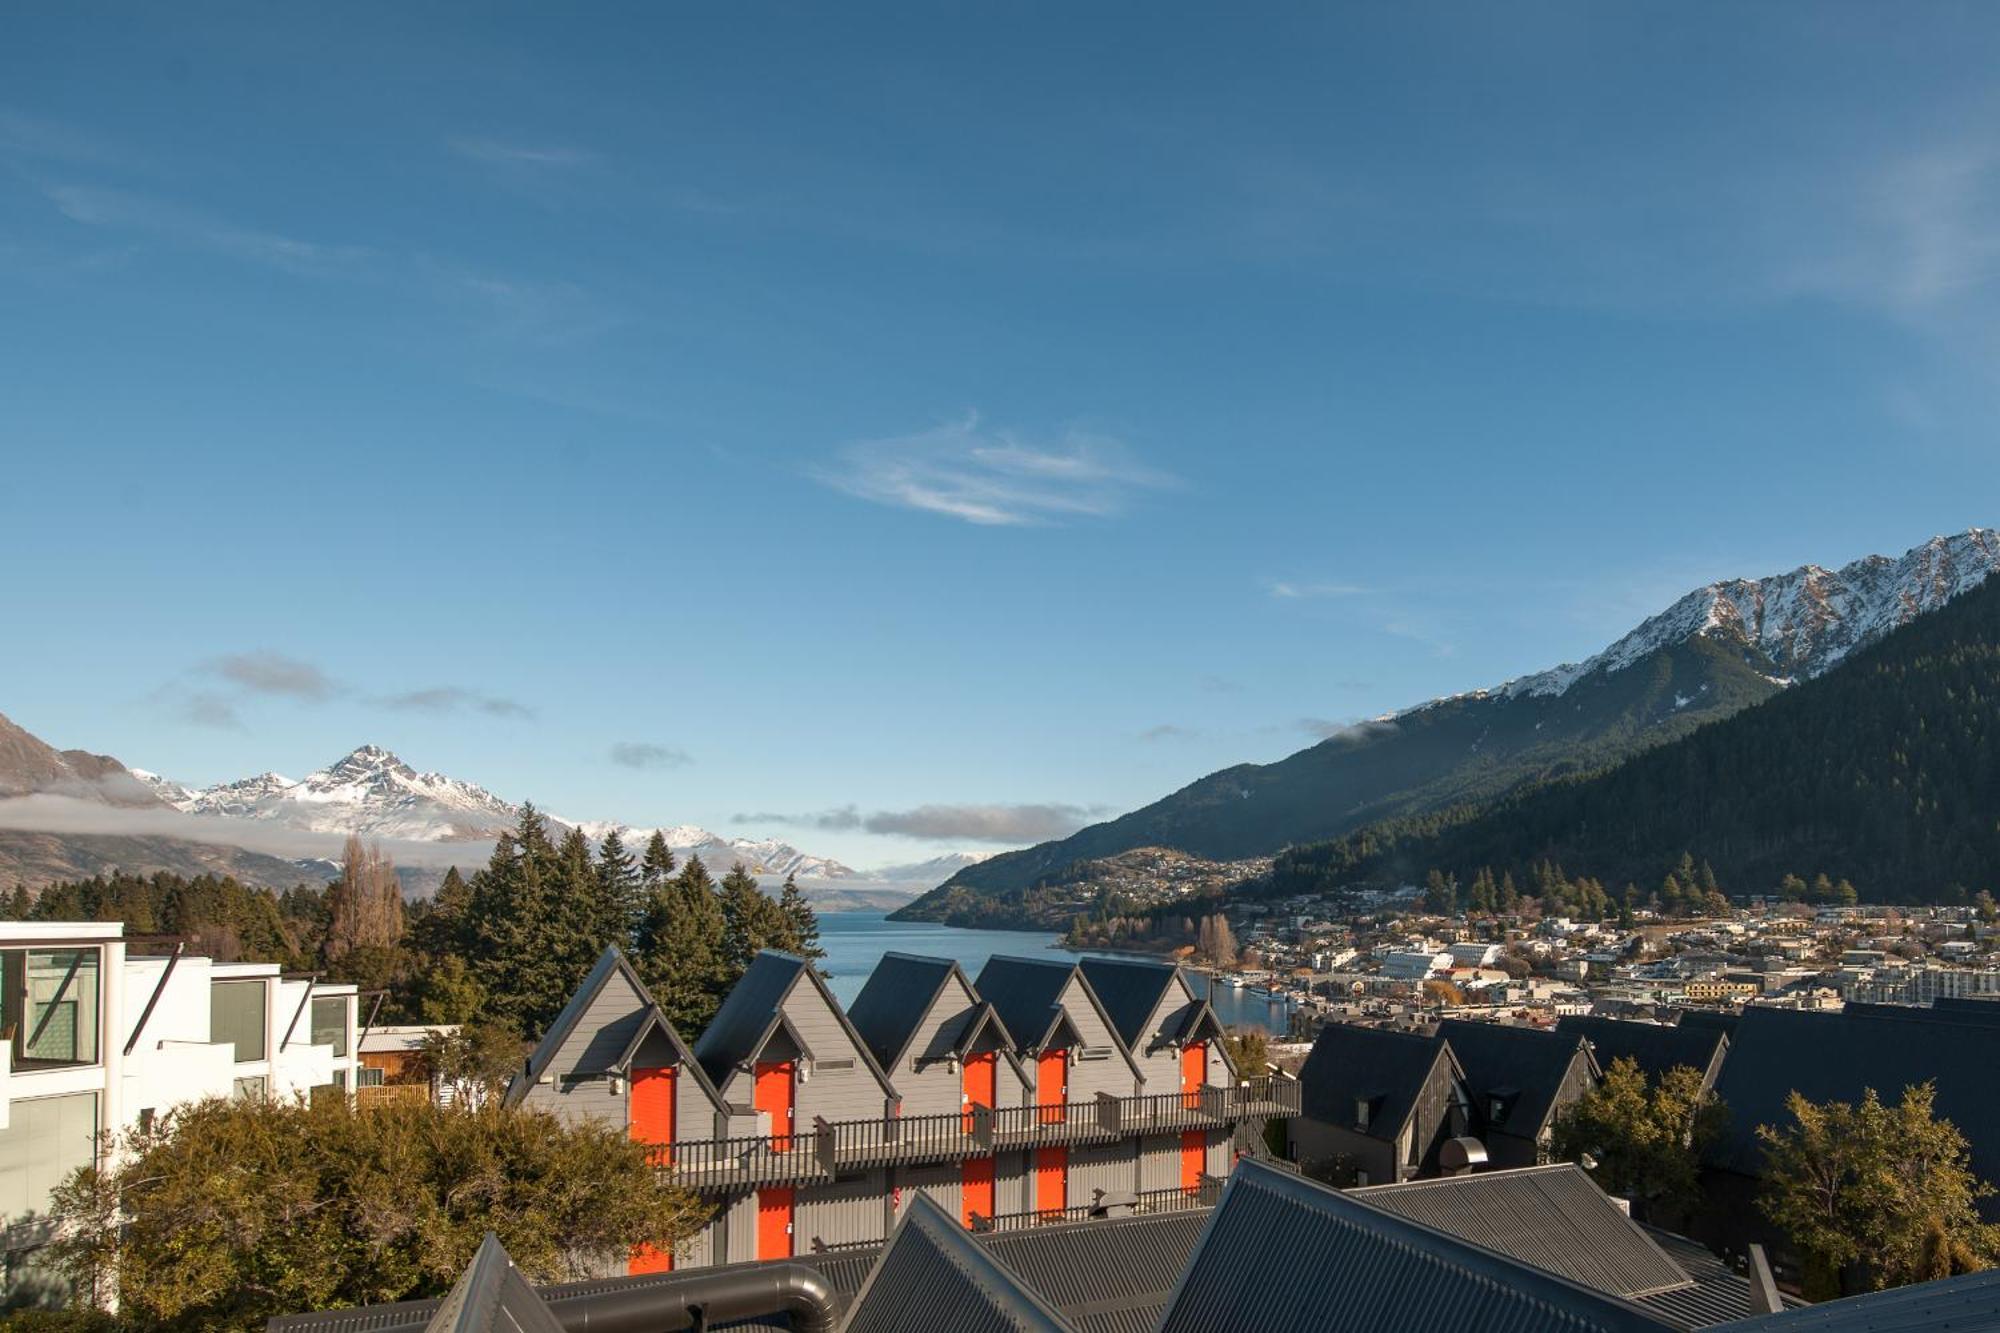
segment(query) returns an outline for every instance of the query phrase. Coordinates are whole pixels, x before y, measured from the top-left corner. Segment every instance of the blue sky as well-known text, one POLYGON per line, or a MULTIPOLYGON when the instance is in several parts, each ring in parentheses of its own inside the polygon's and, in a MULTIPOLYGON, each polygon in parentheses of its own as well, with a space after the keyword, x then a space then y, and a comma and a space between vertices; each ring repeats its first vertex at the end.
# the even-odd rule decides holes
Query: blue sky
POLYGON ((320 766, 365 740, 566 814, 776 834, 863 865, 1035 837, 1144 802, 1220 765, 1288 754, 1322 728, 1585 655, 1701 580, 1845 560, 2000 518, 2000 305, 2000 16, 1987 6, 1264 6, 1254 21, 1212 6, 507 6, 72 6, 12 12, 0 44, 0 598, 9 628, 0 709, 41 736, 197 782, 320 766))

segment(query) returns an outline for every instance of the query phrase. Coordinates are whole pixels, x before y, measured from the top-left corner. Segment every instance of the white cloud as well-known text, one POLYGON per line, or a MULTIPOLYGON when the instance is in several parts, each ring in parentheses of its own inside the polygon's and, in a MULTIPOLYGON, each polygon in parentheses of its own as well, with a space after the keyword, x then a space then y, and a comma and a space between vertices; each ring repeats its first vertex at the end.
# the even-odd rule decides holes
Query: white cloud
POLYGON ((1272 598, 1283 600, 1298 600, 1348 597, 1364 595, 1369 590, 1362 586, 1344 583, 1276 580, 1268 583, 1267 590, 1272 598))
POLYGON ((765 812, 736 814, 731 822, 741 824, 786 824, 835 831, 859 829, 874 834, 942 841, 975 841, 1017 846, 1064 837, 1109 812, 1107 807, 1048 803, 1017 804, 933 804, 902 811, 879 811, 864 815, 852 804, 806 815, 765 812))
POLYGON ((617 742, 610 747, 609 756, 613 763, 632 769, 645 770, 684 766, 692 762, 692 755, 678 747, 649 742, 617 742))
POLYGON ((1003 526, 1055 523, 1066 519, 1110 516, 1125 509, 1135 492, 1176 486, 1177 478, 1140 463, 1126 446, 1114 439, 1071 429, 1050 443, 1031 443, 1006 431, 983 428, 975 414, 918 434, 858 443, 841 450, 836 464, 816 471, 821 480, 848 494, 875 503, 936 513, 978 525, 1003 526))
POLYGON ((590 150, 559 144, 514 141, 482 136, 460 136, 448 139, 445 144, 453 153, 473 161, 504 168, 567 169, 591 165, 598 160, 598 155, 590 150))
POLYGON ((326 244, 243 226, 217 216, 161 198, 108 187, 85 185, 52 185, 43 192, 64 216, 84 226, 156 235, 169 240, 294 273, 319 274, 352 266, 366 260, 371 252, 361 247, 326 244))

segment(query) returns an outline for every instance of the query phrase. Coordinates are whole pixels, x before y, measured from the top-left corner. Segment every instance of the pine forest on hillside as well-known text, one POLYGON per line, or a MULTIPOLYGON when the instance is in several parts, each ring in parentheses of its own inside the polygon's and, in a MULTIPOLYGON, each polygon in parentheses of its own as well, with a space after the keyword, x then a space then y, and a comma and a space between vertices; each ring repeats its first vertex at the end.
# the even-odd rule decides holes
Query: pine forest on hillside
POLYGON ((1684 850, 1707 863, 1730 894, 1775 892, 1787 874, 1852 881, 1864 899, 1879 901, 1962 901, 2000 875, 2000 582, 1995 579, 1895 632, 1823 676, 1600 774, 1538 785, 1485 809, 1466 807, 1423 818, 1377 824, 1339 840, 1290 849, 1277 859, 1271 886, 1279 893, 1363 883, 1420 882, 1435 868, 1469 884, 1482 868, 1527 881, 1547 864, 1606 883, 1656 885, 1663 868, 1684 850))

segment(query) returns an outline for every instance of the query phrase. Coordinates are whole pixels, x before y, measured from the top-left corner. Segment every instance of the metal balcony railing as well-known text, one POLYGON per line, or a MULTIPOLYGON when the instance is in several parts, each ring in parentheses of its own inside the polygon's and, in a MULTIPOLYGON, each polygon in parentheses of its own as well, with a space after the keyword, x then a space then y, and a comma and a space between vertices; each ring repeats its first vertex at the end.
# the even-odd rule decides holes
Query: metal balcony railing
POLYGON ((673 1180, 694 1189, 719 1190, 828 1179, 840 1172, 886 1165, 957 1160, 1034 1147, 1100 1143, 1137 1135, 1224 1128, 1241 1119, 1295 1116, 1299 1113, 1299 1084, 1274 1075, 1231 1086, 1204 1086, 1194 1091, 1123 1097, 1100 1093, 1093 1101, 993 1108, 974 1106, 969 1112, 833 1121, 815 1118, 811 1130, 787 1136, 750 1136, 680 1142, 654 1150, 654 1165, 673 1180))

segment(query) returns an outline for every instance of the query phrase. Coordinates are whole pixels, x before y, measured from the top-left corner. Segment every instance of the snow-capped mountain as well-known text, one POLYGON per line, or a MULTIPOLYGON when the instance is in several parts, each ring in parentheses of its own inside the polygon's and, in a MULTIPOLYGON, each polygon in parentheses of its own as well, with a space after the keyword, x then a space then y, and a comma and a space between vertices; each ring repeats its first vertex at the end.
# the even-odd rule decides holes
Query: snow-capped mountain
POLYGON ((1372 823, 1482 803, 1553 775, 1598 770, 1764 701, 1799 681, 1824 674, 1860 648, 1982 583, 2000 567, 2000 532, 1977 528, 1927 541, 1897 557, 1871 556, 1832 570, 1813 565, 1770 577, 1726 580, 1695 589, 1588 659, 1515 679, 1502 685, 1429 701, 1352 727, 1273 763, 1238 765, 1201 777, 1151 804, 1059 840, 1000 855, 964 869, 905 914, 914 919, 949 919, 975 897, 1016 893, 1076 862, 1159 845, 1224 862, 1274 854, 1284 847, 1342 837, 1372 823))
POLYGON ((1491 692, 1511 697, 1561 695, 1592 673, 1618 671, 1668 646, 1702 636, 1739 646, 1749 662, 1777 684, 1818 676, 1858 648, 1979 584, 2000 568, 2000 531, 1975 527, 1963 533, 1933 538, 1897 558, 1871 554, 1834 571, 1812 564, 1772 577, 1721 581, 1692 591, 1593 657, 1516 679, 1491 692))
MULTIPOLYGON (((496 837, 519 820, 520 807, 475 784, 435 772, 418 772, 387 749, 366 744, 329 766, 297 780, 272 772, 196 790, 147 771, 134 769, 134 775, 164 802, 186 813, 222 818, 271 822, 312 832, 425 842, 484 840, 496 837)), ((695 825, 682 824, 659 829, 679 858, 695 853, 714 866, 725 867, 739 861, 758 874, 828 880, 850 878, 856 873, 834 859, 812 855, 776 839, 727 838, 695 825)), ((567 820, 551 815, 552 824, 579 827, 595 842, 614 829, 635 853, 650 839, 655 829, 600 821, 567 820)))
POLYGON ((756 874, 774 876, 795 875, 802 879, 847 879, 857 874, 850 867, 830 858, 812 855, 778 839, 726 838, 697 825, 686 824, 656 828, 635 826, 606 821, 574 821, 551 816, 554 822, 577 826, 594 842, 599 842, 613 830, 636 856, 657 830, 680 860, 695 854, 712 867, 726 867, 739 861, 756 874))

